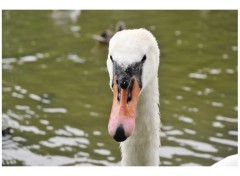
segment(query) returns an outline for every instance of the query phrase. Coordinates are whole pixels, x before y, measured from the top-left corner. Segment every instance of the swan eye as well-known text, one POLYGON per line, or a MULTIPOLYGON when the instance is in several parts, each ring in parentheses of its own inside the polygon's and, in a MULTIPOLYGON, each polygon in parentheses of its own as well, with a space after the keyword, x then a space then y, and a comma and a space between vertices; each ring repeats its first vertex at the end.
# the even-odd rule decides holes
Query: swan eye
POLYGON ((110 58, 113 63, 113 59, 111 55, 110 54, 110 58))
POLYGON ((141 61, 143 63, 144 63, 146 59, 146 55, 144 55, 141 61))

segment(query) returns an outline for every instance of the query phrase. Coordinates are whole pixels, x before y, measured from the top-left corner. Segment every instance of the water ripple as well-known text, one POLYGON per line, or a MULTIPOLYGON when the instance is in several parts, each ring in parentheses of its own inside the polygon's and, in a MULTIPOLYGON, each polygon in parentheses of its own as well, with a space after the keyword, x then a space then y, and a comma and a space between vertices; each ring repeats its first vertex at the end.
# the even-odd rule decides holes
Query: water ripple
POLYGON ((101 155, 107 156, 111 154, 112 153, 108 150, 104 149, 94 149, 94 152, 101 155))
POLYGON ((64 108, 45 108, 44 107, 43 112, 48 113, 67 113, 67 110, 64 108))
POLYGON ((201 79, 206 79, 207 77, 207 75, 206 74, 198 73, 190 73, 189 76, 190 78, 201 79))
POLYGON ((223 121, 233 123, 237 123, 238 121, 238 119, 236 118, 225 117, 223 116, 218 115, 217 117, 216 115, 216 120, 221 121, 223 121))
POLYGON ((86 138, 80 137, 72 138, 74 137, 69 138, 71 137, 55 136, 57 137, 53 137, 49 139, 47 140, 49 141, 41 141, 39 142, 40 144, 45 146, 47 147, 54 148, 64 146, 78 146, 76 147, 80 146, 79 144, 85 145, 89 145, 90 143, 88 139, 86 138))
POLYGON ((236 141, 231 140, 227 139, 223 139, 214 137, 209 137, 209 140, 212 142, 216 142, 217 143, 226 145, 231 146, 237 147, 238 146, 238 142, 236 141))
POLYGON ((168 140, 177 142, 178 143, 182 145, 192 146, 190 147, 192 148, 199 151, 204 152, 217 152, 218 150, 216 148, 209 144, 202 142, 192 140, 188 139, 184 139, 172 137, 168 137, 168 140))
POLYGON ((28 55, 30 56, 25 56, 20 58, 18 62, 18 64, 22 64, 26 62, 34 62, 38 60, 39 59, 35 56, 32 56, 28 55))
POLYGON ((46 133, 46 132, 41 130, 34 126, 27 126, 21 125, 19 129, 21 132, 33 132, 35 134, 41 135, 45 135, 46 133))
POLYGON ((179 120, 187 123, 193 123, 193 119, 192 118, 181 115, 180 117, 179 115, 179 120))
POLYGON ((175 157, 175 155, 186 156, 193 156, 199 158, 212 159, 216 161, 220 160, 219 159, 218 157, 213 157, 212 155, 204 153, 200 153, 194 152, 188 149, 181 147, 174 147, 168 146, 164 146, 159 148, 160 157, 161 159, 161 157, 170 159, 175 157))
POLYGON ((85 63, 85 60, 84 59, 79 57, 78 55, 74 54, 69 54, 67 58, 73 62, 81 64, 85 63))
POLYGON ((65 126, 65 129, 72 134, 76 136, 86 136, 84 131, 79 129, 68 126, 65 126))
POLYGON ((45 156, 37 154, 25 148, 18 148, 16 149, 8 148, 4 150, 4 156, 3 156, 5 164, 13 165, 18 161, 22 162, 25 164, 23 165, 32 166, 54 166, 59 165, 57 166, 66 165, 89 165, 87 166, 94 165, 105 165, 107 166, 112 165, 116 165, 117 164, 104 160, 96 160, 90 159, 87 157, 78 157, 80 155, 75 155, 76 157, 68 157, 64 156, 52 155, 47 155, 45 156))

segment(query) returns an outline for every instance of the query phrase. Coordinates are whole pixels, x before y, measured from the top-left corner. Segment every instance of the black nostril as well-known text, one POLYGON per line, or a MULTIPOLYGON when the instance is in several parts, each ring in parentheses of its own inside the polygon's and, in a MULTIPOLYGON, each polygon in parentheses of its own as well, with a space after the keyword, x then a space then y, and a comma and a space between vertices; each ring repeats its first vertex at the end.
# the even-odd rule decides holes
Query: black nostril
POLYGON ((130 93, 128 93, 127 98, 127 103, 129 103, 130 102, 132 98, 132 94, 130 93))
POLYGON ((120 93, 118 93, 117 97, 118 103, 120 100, 120 93))
POLYGON ((124 129, 122 124, 120 124, 116 131, 116 132, 113 138, 118 142, 122 142, 126 140, 127 138, 125 135, 124 129))
POLYGON ((126 89, 128 86, 128 82, 126 80, 122 80, 124 81, 121 81, 120 86, 122 89, 126 89))
POLYGON ((131 80, 128 90, 127 101, 128 104, 132 99, 132 92, 134 81, 134 79, 131 80))

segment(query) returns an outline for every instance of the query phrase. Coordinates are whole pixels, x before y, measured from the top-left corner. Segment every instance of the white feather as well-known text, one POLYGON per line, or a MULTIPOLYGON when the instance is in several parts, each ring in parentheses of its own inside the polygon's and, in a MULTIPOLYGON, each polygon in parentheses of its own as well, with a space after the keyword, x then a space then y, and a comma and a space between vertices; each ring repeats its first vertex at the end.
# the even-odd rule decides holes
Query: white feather
POLYGON ((110 79, 110 86, 112 85, 113 73, 113 67, 112 63, 110 59, 110 55, 113 57, 114 61, 126 67, 130 64, 141 61, 141 60, 145 54, 147 58, 143 66, 142 79, 143 86, 139 97, 139 101, 137 107, 137 112, 136 123, 134 131, 132 135, 125 141, 121 143, 122 161, 122 165, 159 165, 159 157, 160 135, 159 137, 160 129, 159 100, 158 77, 158 67, 160 59, 160 51, 156 40, 150 32, 144 29, 134 29, 132 30, 125 30, 118 32, 114 35, 110 41, 109 49, 109 53, 107 61, 107 65, 109 73, 110 79))
POLYGON ((236 154, 234 155, 232 155, 225 158, 214 164, 213 166, 238 166, 238 155, 236 154))

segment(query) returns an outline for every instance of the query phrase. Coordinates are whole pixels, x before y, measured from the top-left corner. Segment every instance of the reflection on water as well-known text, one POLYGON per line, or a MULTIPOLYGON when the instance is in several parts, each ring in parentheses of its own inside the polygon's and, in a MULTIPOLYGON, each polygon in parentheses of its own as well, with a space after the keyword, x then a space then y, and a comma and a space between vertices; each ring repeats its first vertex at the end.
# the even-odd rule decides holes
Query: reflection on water
POLYGON ((106 66, 107 46, 100 45, 92 39, 92 35, 98 33, 107 28, 113 29, 118 20, 123 20, 129 28, 144 27, 152 31, 158 40, 161 50, 161 63, 159 71, 161 120, 162 124, 160 155, 161 165, 210 165, 229 155, 237 153, 238 136, 237 125, 237 50, 237 11, 73 11, 3 11, 3 47, 2 70, 3 74, 2 91, 3 98, 2 103, 3 114, 2 115, 3 129, 11 129, 9 134, 3 136, 2 147, 3 165, 119 165, 121 159, 118 144, 108 135, 107 126, 112 99, 106 66))

